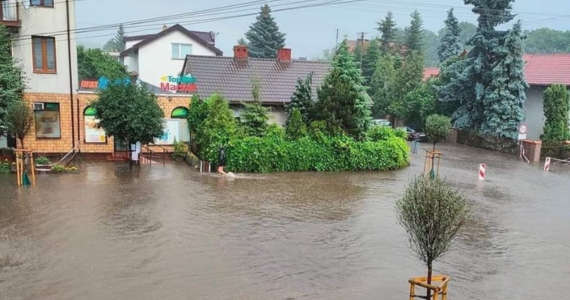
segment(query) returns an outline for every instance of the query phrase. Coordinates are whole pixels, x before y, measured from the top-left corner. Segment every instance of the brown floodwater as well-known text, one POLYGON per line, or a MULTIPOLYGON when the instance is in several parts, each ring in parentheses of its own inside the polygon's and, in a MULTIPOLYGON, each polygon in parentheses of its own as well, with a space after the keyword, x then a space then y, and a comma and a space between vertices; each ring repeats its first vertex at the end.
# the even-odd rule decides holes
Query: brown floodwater
MULTIPOLYGON (((138 171, 129 172, 128 166, 110 163, 83 163, 79 174, 39 176, 36 188, 16 189, 14 175, 0 175, 0 299, 142 299, 404 299, 408 298, 408 278, 424 275, 426 271, 408 248, 408 239, 395 217, 394 202, 401 197, 408 180, 423 169, 423 156, 413 155, 412 166, 396 172, 255 174, 240 175, 233 179, 201 174, 184 165, 144 166, 138 171)), ((466 147, 445 145, 441 173, 466 193, 474 214, 451 251, 435 264, 436 272, 451 275, 450 299, 565 299, 565 279, 570 278, 570 166, 553 165, 551 173, 542 173, 541 166, 522 163, 517 158, 466 147), (487 182, 478 182, 478 163, 487 163, 487 182)))

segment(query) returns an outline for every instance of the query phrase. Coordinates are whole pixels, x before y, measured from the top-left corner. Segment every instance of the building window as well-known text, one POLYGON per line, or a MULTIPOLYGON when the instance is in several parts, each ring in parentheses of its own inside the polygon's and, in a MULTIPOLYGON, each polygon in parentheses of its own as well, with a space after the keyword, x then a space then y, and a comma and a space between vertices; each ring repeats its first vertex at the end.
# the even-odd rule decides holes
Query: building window
POLYGON ((61 138, 60 117, 60 108, 59 103, 34 103, 33 106, 34 110, 35 122, 36 138, 41 139, 56 139, 61 138))
MULTIPOLYGON (((54 7, 54 0, 30 0, 30 4, 31 6, 44 7, 54 7)), ((23 0, 25 1, 27 0, 23 0)))
POLYGON ((97 112, 93 107, 89 106, 84 111, 84 136, 85 143, 107 143, 107 138, 104 129, 96 127, 100 121, 96 118, 97 112))
POLYGON ((184 107, 177 107, 172 111, 171 116, 172 119, 187 119, 189 115, 189 111, 188 108, 184 107))
POLYGON ((187 55, 191 55, 192 53, 192 45, 190 44, 185 44, 173 43, 172 46, 172 59, 185 59, 187 55))
POLYGON ((51 37, 32 37, 33 57, 33 63, 34 73, 46 73, 55 74, 57 70, 56 69, 56 59, 55 38, 51 37))

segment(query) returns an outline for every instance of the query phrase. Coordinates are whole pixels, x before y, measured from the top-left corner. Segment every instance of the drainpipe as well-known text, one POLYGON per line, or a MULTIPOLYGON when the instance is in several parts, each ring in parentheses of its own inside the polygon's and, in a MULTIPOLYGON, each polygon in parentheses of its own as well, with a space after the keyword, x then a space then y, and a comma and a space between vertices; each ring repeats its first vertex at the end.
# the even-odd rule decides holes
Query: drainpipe
POLYGON ((67 32, 68 54, 69 76, 69 83, 71 114, 72 138, 72 146, 74 154, 75 152, 75 126, 74 122, 75 122, 74 114, 73 83, 73 78, 72 74, 73 74, 71 50, 71 40, 70 17, 70 13, 69 0, 66 0, 66 4, 67 26, 67 32))

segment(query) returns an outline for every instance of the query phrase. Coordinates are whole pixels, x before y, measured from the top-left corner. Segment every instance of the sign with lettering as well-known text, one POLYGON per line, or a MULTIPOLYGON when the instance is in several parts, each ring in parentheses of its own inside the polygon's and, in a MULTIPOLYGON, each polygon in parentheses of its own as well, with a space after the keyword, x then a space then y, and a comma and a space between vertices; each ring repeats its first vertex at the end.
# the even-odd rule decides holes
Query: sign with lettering
POLYGON ((160 89, 164 91, 176 92, 185 93, 193 93, 197 91, 196 79, 191 75, 189 74, 184 76, 163 76, 159 79, 161 80, 160 85, 160 89))
MULTIPOLYGON (((111 82, 111 80, 107 78, 103 77, 102 77, 98 80, 97 80, 92 79, 82 80, 80 84, 80 88, 85 89, 103 89, 107 87, 111 82)), ((126 85, 131 83, 130 79, 124 78, 126 79, 115 79, 115 83, 119 84, 122 83, 126 85)))

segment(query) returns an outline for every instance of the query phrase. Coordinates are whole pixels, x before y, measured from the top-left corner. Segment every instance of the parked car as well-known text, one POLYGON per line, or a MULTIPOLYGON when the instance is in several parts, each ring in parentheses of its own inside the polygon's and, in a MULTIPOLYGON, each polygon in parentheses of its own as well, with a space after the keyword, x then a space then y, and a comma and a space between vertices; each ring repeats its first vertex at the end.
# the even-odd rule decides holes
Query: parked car
POLYGON ((387 126, 391 127, 391 122, 385 119, 374 119, 373 121, 372 119, 372 124, 376 126, 387 126))
POLYGON ((408 134, 408 140, 410 141, 417 140, 420 142, 426 142, 429 140, 428 139, 425 133, 415 131, 415 130, 409 127, 405 126, 403 127, 398 127, 397 129, 403 130, 407 132, 408 134))

